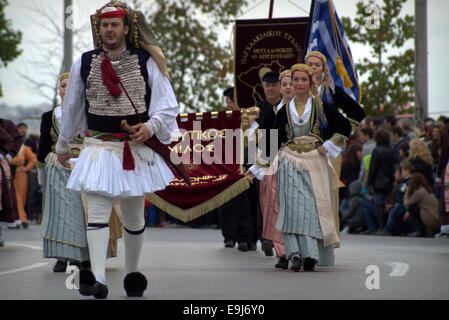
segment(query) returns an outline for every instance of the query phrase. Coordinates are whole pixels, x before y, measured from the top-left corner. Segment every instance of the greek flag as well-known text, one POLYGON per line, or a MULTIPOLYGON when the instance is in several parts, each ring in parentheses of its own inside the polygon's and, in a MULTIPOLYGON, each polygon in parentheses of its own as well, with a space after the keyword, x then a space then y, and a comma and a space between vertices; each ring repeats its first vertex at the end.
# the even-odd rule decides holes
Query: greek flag
POLYGON ((316 0, 313 9, 312 24, 310 31, 309 42, 307 52, 314 51, 318 51, 325 55, 327 59, 327 63, 335 84, 343 88, 353 98, 360 103, 362 96, 362 92, 358 76, 346 36, 332 0, 316 0))

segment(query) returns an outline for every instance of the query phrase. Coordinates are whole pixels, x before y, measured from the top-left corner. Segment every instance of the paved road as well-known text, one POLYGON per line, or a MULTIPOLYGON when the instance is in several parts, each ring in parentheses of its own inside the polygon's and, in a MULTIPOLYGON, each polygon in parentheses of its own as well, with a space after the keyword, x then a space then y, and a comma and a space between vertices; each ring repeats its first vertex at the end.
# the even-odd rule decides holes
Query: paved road
MULTIPOLYGON (((449 299, 449 238, 441 239, 342 235, 340 248, 335 251, 335 267, 317 267, 316 272, 310 273, 274 269, 276 258, 264 256, 262 251, 245 252, 224 248, 220 231, 211 229, 147 228, 143 254, 141 262, 141 271, 147 275, 149 286, 143 298, 150 300, 256 300, 263 299, 287 300, 296 299, 364 300, 395 299, 403 300, 414 299, 449 299)), ((42 244, 39 233, 39 225, 31 225, 29 229, 4 230, 5 246, 0 248, 0 300, 22 299, 83 300, 94 298, 81 296, 77 291, 66 289, 67 274, 51 272, 55 260, 42 258, 42 244)), ((122 286, 123 272, 123 241, 119 240, 119 257, 108 260, 106 274, 109 290, 109 299, 127 299, 122 286)))

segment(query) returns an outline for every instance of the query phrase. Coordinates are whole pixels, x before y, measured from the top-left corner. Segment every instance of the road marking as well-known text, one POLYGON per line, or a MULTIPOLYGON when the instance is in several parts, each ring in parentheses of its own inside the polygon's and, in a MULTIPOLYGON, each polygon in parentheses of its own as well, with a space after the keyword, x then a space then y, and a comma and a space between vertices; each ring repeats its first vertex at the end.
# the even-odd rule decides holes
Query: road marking
POLYGON ((36 250, 43 250, 43 248, 41 247, 30 245, 20 243, 10 242, 9 241, 4 244, 6 245, 10 245, 15 246, 24 247, 36 250))
POLYGON ((48 264, 47 262, 41 262, 37 263, 19 268, 14 269, 2 272, 0 272, 0 275, 4 275, 18 272, 25 271, 37 268, 44 266, 48 264))
POLYGON ((403 276, 407 273, 409 269, 409 265, 407 263, 399 262, 391 262, 386 264, 390 265, 393 269, 392 271, 389 275, 393 277, 399 277, 403 276))

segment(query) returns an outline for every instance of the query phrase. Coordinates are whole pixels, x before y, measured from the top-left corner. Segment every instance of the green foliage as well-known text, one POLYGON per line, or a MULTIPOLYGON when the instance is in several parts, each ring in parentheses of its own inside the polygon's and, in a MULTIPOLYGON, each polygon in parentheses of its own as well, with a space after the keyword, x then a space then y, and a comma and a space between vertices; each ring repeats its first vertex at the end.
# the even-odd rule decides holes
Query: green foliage
POLYGON ((363 44, 371 47, 371 56, 363 58, 361 62, 356 63, 359 75, 366 78, 361 84, 363 92, 362 101, 367 115, 378 116, 383 112, 394 114, 396 109, 400 113, 404 112, 401 107, 414 102, 414 71, 415 65, 414 48, 405 49, 406 42, 414 38, 414 17, 407 15, 401 17, 401 10, 406 0, 384 0, 378 12, 369 10, 370 6, 374 6, 379 1, 371 0, 367 1, 358 1, 357 6, 357 16, 352 22, 350 18, 341 18, 346 35, 350 41, 363 44), (374 17, 378 14, 380 25, 376 27, 374 17))
MULTIPOLYGON (((0 0, 0 67, 6 67, 8 63, 18 57, 22 51, 17 47, 21 41, 22 35, 20 31, 15 31, 11 29, 11 24, 10 20, 6 19, 4 12, 5 7, 9 4, 7 0, 0 0)), ((2 90, 0 84, 0 96, 2 96, 2 90)))
POLYGON ((233 81, 230 75, 223 80, 218 76, 224 62, 232 60, 232 51, 230 43, 226 46, 218 42, 219 33, 232 24, 231 20, 235 19, 240 10, 246 5, 247 1, 191 0, 180 1, 172 0, 154 0, 151 6, 145 6, 143 1, 135 1, 134 6, 145 14, 166 56, 172 84, 182 112, 208 111, 224 109, 225 105, 222 93, 225 88, 232 85, 233 81))

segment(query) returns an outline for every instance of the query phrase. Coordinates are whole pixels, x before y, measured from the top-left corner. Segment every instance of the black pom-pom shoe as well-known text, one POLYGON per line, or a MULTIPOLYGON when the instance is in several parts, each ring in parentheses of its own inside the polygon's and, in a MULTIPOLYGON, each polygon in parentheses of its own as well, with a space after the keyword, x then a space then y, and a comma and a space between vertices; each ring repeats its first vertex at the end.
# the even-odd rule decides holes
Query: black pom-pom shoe
POLYGON ((126 275, 124 279, 124 288, 126 292, 128 297, 142 297, 148 283, 146 278, 142 273, 138 272, 131 272, 126 275))

